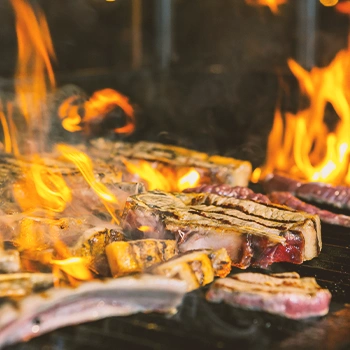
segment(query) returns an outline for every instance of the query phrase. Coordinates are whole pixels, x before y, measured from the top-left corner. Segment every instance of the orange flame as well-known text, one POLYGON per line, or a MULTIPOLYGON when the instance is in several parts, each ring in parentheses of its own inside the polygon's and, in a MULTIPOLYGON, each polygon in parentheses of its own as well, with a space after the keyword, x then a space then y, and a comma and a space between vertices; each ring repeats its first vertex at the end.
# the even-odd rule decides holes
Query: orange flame
POLYGON ((111 111, 118 106, 123 110, 127 117, 126 125, 122 127, 113 129, 115 133, 128 134, 133 133, 135 126, 134 111, 127 97, 112 89, 104 89, 95 92, 89 100, 85 102, 83 106, 84 112, 84 117, 80 117, 79 110, 80 106, 76 104, 78 97, 74 96, 68 98, 60 105, 58 112, 59 117, 62 119, 62 125, 67 131, 74 132, 83 130, 83 124, 88 124, 95 120, 102 119, 111 111))
POLYGON ((338 2, 338 0, 320 0, 321 4, 323 4, 323 5, 328 7, 329 6, 333 6, 337 4, 338 2))
POLYGON ((93 171, 93 167, 91 159, 84 153, 74 148, 74 147, 63 144, 61 144, 56 146, 56 147, 63 157, 69 161, 75 164, 81 173, 84 178, 94 191, 99 197, 115 222, 119 224, 119 221, 115 215, 113 206, 111 204, 117 205, 118 201, 114 194, 109 191, 104 185, 96 180, 93 171))
POLYGON ((253 6, 268 6, 272 13, 273 13, 276 15, 279 11, 279 6, 287 3, 287 0, 245 0, 248 5, 253 6))
POLYGON ((18 42, 18 59, 15 80, 15 86, 16 94, 21 111, 27 122, 30 134, 39 125, 46 125, 44 105, 45 106, 47 86, 46 83, 46 71, 49 78, 51 88, 55 87, 55 79, 50 60, 55 57, 54 50, 46 20, 44 15, 39 9, 36 16, 33 10, 25 0, 10 0, 15 12, 16 22, 16 30, 18 42))
MULTIPOLYGON (((308 180, 335 183, 349 183, 350 129, 350 51, 343 50, 339 52, 329 66, 324 68, 314 68, 309 72, 305 70, 293 60, 288 60, 289 67, 298 80, 302 91, 310 98, 310 107, 295 114, 286 113, 284 120, 279 109, 276 110, 273 127, 269 136, 267 158, 261 174, 262 178, 273 171, 282 171, 308 180), (335 127, 331 130, 325 121, 325 111, 327 103, 332 105, 339 118, 335 127)), ((252 180, 256 180, 259 170, 256 170, 252 180)))
POLYGON ((52 259, 50 262, 53 266, 64 272, 70 276, 78 280, 84 281, 89 280, 91 280, 93 277, 90 271, 87 266, 88 264, 83 257, 70 257, 65 259, 59 260, 52 259))
POLYGON ((148 232, 152 231, 152 228, 148 226, 143 225, 139 227, 138 226, 138 230, 142 232, 148 232))
POLYGON ((193 187, 197 185, 200 180, 200 176, 198 172, 193 168, 187 169, 171 170, 167 168, 158 167, 152 165, 146 161, 142 160, 138 161, 137 163, 128 161, 125 159, 123 162, 126 167, 128 172, 135 175, 146 182, 147 186, 149 190, 153 190, 157 189, 169 192, 172 191, 181 191, 189 187, 193 187), (184 170, 186 172, 183 176, 184 170))

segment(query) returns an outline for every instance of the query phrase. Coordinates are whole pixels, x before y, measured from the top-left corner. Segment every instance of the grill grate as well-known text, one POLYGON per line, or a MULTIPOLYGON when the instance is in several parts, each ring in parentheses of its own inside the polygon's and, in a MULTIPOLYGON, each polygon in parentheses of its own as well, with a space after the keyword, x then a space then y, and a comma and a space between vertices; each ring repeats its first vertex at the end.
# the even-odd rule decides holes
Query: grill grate
POLYGON ((187 295, 178 313, 171 317, 154 314, 141 314, 124 317, 116 317, 77 326, 64 328, 24 343, 9 347, 8 350, 32 350, 43 349, 47 350, 104 349, 112 349, 125 346, 129 348, 146 349, 176 349, 180 348, 221 349, 236 347, 243 347, 251 349, 284 348, 295 348, 296 344, 303 348, 324 348, 324 342, 340 349, 350 347, 350 309, 345 307, 344 303, 350 303, 350 229, 322 224, 323 248, 319 257, 301 265, 283 264, 273 264, 271 271, 297 271, 302 276, 315 276, 320 285, 329 289, 333 296, 330 315, 322 320, 315 319, 300 321, 287 320, 280 317, 259 312, 241 310, 222 304, 208 304, 203 297, 205 289, 192 292, 187 295), (327 337, 327 332, 332 332, 332 344, 327 337))

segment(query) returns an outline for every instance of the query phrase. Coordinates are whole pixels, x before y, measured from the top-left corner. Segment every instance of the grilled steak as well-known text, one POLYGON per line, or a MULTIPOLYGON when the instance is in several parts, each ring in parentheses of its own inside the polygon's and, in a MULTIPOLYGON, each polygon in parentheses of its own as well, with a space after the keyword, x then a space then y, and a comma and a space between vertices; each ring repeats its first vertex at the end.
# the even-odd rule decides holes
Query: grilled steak
POLYGON ((350 227, 350 217, 346 215, 336 214, 326 210, 323 210, 317 207, 302 201, 294 196, 289 192, 273 192, 267 195, 267 196, 260 193, 255 193, 249 188, 237 186, 233 187, 228 185, 204 185, 194 188, 190 188, 183 191, 186 193, 199 193, 203 192, 208 193, 214 193, 230 197, 244 199, 250 199, 259 202, 268 204, 271 203, 284 205, 299 211, 304 211, 311 214, 315 214, 319 216, 321 221, 327 223, 346 227, 350 227))
POLYGON ((103 140, 98 140, 94 143, 94 147, 87 151, 93 154, 104 154, 106 161, 122 166, 124 159, 136 163, 141 160, 147 161, 155 167, 163 170, 166 172, 183 169, 195 168, 201 176, 201 182, 208 183, 225 183, 233 185, 247 186, 251 173, 251 165, 248 161, 244 161, 226 157, 214 156, 180 147, 148 142, 139 142, 134 144, 123 142, 107 142, 103 140))
POLYGON ((304 200, 332 206, 336 208, 345 209, 350 209, 350 187, 344 186, 334 186, 329 184, 312 182, 306 183, 289 178, 279 175, 270 175, 264 182, 264 188, 266 192, 283 191, 287 191, 304 200))
POLYGON ((141 275, 134 277, 124 277, 116 279, 108 279, 104 281, 94 281, 83 283, 77 288, 66 288, 52 289, 42 294, 33 295, 23 299, 15 305, 11 304, 5 304, 0 309, 0 348, 10 344, 29 339, 62 327, 101 319, 112 316, 122 316, 134 314, 140 312, 173 312, 179 306, 186 291, 186 282, 174 279, 169 279, 161 276, 141 275))
POLYGON ((141 272, 153 265, 168 260, 177 254, 176 240, 166 240, 144 239, 145 240, 140 240, 125 242, 115 242, 106 246, 106 254, 113 277, 117 277, 137 272, 141 272))
POLYGON ((270 200, 264 194, 256 193, 247 187, 237 186, 232 186, 225 184, 221 185, 203 185, 193 188, 189 188, 182 191, 185 193, 211 193, 234 198, 244 199, 248 199, 263 203, 269 204, 270 200))
POLYGON ((317 214, 320 218, 321 221, 327 223, 346 227, 350 227, 350 216, 339 214, 333 213, 329 211, 320 209, 320 208, 304 202, 294 196, 288 192, 271 192, 268 196, 272 203, 280 204, 285 205, 294 209, 304 211, 313 214, 317 214))
POLYGON ((177 278, 186 281, 187 285, 187 291, 191 291, 212 282, 215 276, 225 277, 231 271, 231 261, 225 249, 222 248, 216 251, 204 250, 189 252, 176 256, 168 261, 151 268, 150 272, 154 274, 166 276, 170 278, 177 278))
POLYGON ((313 258, 319 254, 321 247, 320 224, 318 216, 300 212, 279 205, 261 203, 246 199, 230 198, 208 193, 176 193, 172 194, 159 191, 151 191, 143 194, 132 196, 127 200, 123 215, 123 229, 134 238, 176 238, 181 252, 199 249, 219 249, 223 247, 228 251, 233 265, 243 268, 247 267, 251 264, 257 266, 267 266, 274 262, 288 262, 299 263, 313 258), (144 225, 153 228, 145 233, 137 229, 144 225))
POLYGON ((317 316, 322 316, 328 313, 331 296, 329 291, 320 287, 314 278, 302 278, 296 273, 284 273, 273 275, 265 275, 258 273, 240 273, 224 279, 216 280, 210 288, 206 295, 207 300, 217 303, 223 301, 233 306, 246 309, 264 311, 275 314, 294 319, 300 319, 317 316))

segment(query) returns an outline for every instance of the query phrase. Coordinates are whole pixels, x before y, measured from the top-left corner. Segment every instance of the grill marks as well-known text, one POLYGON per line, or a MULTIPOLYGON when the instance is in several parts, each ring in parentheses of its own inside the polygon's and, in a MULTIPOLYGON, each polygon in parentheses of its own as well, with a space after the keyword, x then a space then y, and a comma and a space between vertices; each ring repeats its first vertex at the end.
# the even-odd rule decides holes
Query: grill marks
POLYGON ((149 232, 142 234, 147 238, 164 238, 158 234, 172 233, 178 241, 179 247, 181 252, 197 249, 218 249, 224 246, 229 253, 234 265, 245 268, 252 263, 258 266, 266 266, 274 262, 275 252, 277 260, 299 263, 317 256, 321 245, 319 220, 317 216, 299 212, 277 205, 256 202, 251 200, 230 198, 208 193, 177 193, 171 194, 158 191, 155 191, 129 197, 123 216, 123 225, 125 229, 132 233, 138 226, 147 225, 153 220, 157 227, 149 232))

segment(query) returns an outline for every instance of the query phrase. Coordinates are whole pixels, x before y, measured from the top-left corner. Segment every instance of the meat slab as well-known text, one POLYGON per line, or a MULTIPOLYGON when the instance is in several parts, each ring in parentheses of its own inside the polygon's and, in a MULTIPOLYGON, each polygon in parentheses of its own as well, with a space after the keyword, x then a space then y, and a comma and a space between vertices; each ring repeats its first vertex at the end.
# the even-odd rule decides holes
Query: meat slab
POLYGON ((251 310, 265 311, 273 314, 277 314, 292 319, 300 319, 318 316, 322 316, 328 313, 331 295, 327 289, 323 289, 319 286, 314 278, 302 278, 296 273, 284 273, 272 275, 266 275, 258 273, 241 273, 222 279, 216 280, 211 286, 206 295, 207 300, 217 303, 223 301, 233 306, 251 310))
POLYGON ((129 197, 124 210, 122 224, 125 232, 135 239, 146 238, 169 239, 176 238, 180 252, 202 249, 215 249, 226 248, 234 266, 245 268, 251 265, 265 267, 275 262, 290 262, 299 264, 306 260, 310 260, 318 255, 322 247, 320 231, 320 222, 318 216, 296 211, 288 208, 272 204, 261 203, 248 199, 231 198, 210 193, 167 193, 160 191, 153 191, 129 197), (138 229, 143 226, 152 228, 144 232, 138 229))

